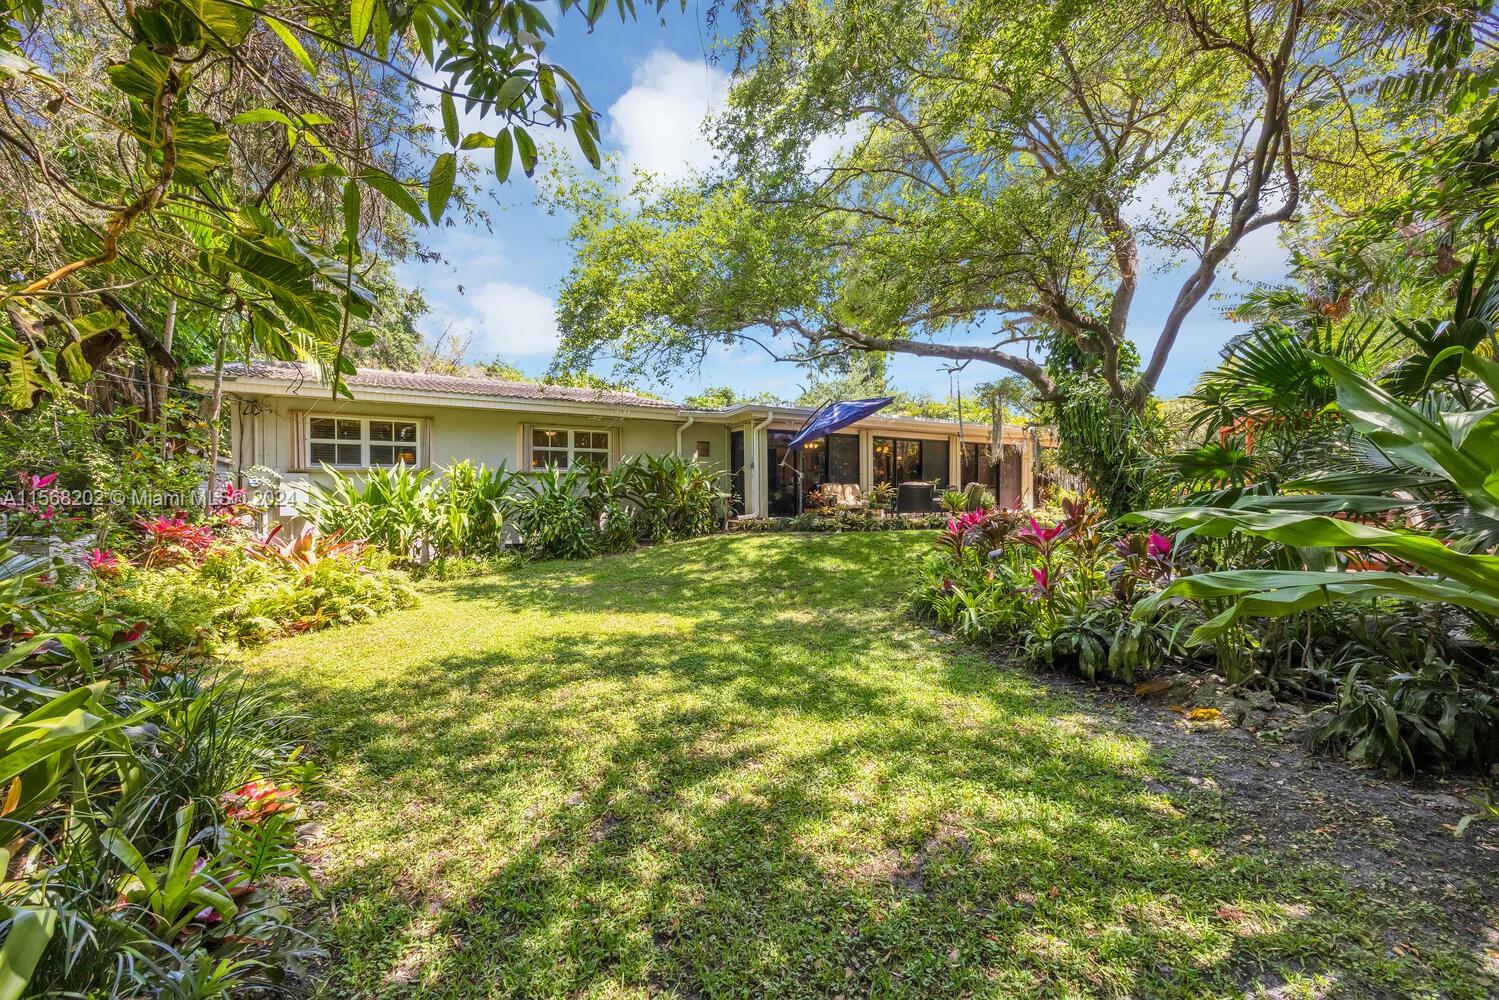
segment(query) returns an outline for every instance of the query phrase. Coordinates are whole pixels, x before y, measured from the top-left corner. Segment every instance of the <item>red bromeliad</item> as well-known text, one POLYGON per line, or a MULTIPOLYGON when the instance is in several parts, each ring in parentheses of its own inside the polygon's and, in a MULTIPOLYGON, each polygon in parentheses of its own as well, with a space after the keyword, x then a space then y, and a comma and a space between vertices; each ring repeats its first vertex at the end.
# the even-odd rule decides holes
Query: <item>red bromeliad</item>
POLYGON ((294 811, 298 808, 299 787, 295 785, 279 785, 267 779, 254 779, 225 795, 226 808, 225 813, 230 818, 253 824, 273 814, 294 811))
POLYGON ((179 514, 171 517, 162 515, 153 519, 137 521, 137 526, 146 534, 146 549, 143 562, 148 566, 194 558, 203 553, 215 543, 214 531, 209 526, 192 523, 179 514))
POLYGON ((126 564, 118 555, 111 550, 105 550, 96 547, 87 554, 85 561, 88 568, 98 574, 105 575, 113 575, 119 573, 126 564))

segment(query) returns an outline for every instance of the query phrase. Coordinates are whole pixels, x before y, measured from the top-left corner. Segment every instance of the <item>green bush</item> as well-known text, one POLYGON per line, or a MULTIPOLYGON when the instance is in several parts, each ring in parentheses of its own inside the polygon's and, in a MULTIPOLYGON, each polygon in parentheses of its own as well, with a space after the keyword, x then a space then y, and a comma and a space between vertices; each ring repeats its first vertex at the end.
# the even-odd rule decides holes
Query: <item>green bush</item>
POLYGON ((277 716, 262 697, 202 664, 148 650, 134 622, 110 613, 100 592, 58 567, 17 571, 4 544, 0 547, 0 622, 25 625, 0 629, 0 767, 8 777, 0 829, 7 874, 0 886, 0 917, 5 927, 0 959, 6 996, 131 996, 266 995, 285 992, 318 952, 307 932, 292 926, 284 897, 287 878, 312 882, 297 853, 296 824, 306 819, 302 799, 316 785, 317 771, 301 760, 290 720, 277 716))
POLYGON ((206 428, 193 406, 169 395, 158 423, 145 420, 139 410, 125 405, 94 413, 87 398, 75 395, 49 398, 30 411, 8 413, 0 425, 0 479, 9 486, 22 477, 57 475, 53 487, 84 501, 69 514, 84 516, 91 525, 108 528, 127 524, 135 518, 189 507, 205 480, 206 428))
POLYGON ((1382 680, 1371 680, 1362 675, 1363 664, 1356 664, 1336 682, 1340 697, 1331 718, 1317 733, 1317 742, 1346 751, 1349 756, 1392 773, 1411 773, 1439 766, 1465 768, 1485 774, 1499 764, 1499 668, 1490 665, 1473 674, 1458 665, 1433 657, 1414 672, 1387 672, 1382 680))
POLYGON ((390 556, 375 550, 335 554, 306 565, 273 558, 258 557, 247 548, 223 544, 212 549, 200 561, 159 569, 126 568, 104 586, 109 609, 125 619, 147 624, 147 642, 161 649, 209 655, 225 644, 250 645, 284 635, 364 620, 414 602, 415 595, 403 573, 389 568, 390 556))
POLYGON ((320 487, 305 512, 323 532, 367 540, 408 565, 457 557, 485 559, 504 550, 509 536, 532 558, 583 558, 602 552, 622 552, 637 543, 698 536, 720 529, 727 515, 726 496, 716 487, 717 473, 694 461, 670 456, 642 456, 606 470, 585 464, 571 469, 546 468, 525 475, 458 462, 435 479, 424 470, 373 470, 361 479, 328 469, 334 483, 320 487))
POLYGON ((840 532, 918 530, 936 530, 945 528, 950 519, 949 515, 937 513, 881 516, 865 511, 840 510, 830 514, 807 513, 787 518, 738 519, 729 523, 729 531, 746 533, 765 532, 840 532))
POLYGON ((550 466, 522 480, 519 496, 513 502, 517 525, 526 552, 534 558, 580 559, 596 554, 599 547, 598 530, 586 500, 585 487, 589 470, 584 466, 565 470, 550 466))

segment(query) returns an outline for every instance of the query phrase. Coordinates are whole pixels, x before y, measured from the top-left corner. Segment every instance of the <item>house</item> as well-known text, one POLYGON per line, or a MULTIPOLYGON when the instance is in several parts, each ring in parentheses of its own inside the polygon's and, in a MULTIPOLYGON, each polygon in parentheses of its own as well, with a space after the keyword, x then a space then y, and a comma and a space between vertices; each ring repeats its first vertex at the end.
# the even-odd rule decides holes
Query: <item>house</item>
MULTIPOLYGON (((876 414, 804 447, 791 466, 785 463, 788 441, 814 411, 794 406, 745 404, 719 410, 696 409, 629 392, 565 387, 492 379, 365 369, 345 378, 353 398, 334 398, 308 367, 289 362, 259 361, 225 366, 224 397, 232 420, 227 441, 236 477, 242 483, 251 467, 267 467, 283 477, 282 516, 293 516, 312 483, 328 480, 322 466, 351 471, 398 464, 437 469, 458 460, 527 469, 595 462, 611 465, 630 455, 671 453, 698 459, 722 470, 736 516, 763 517, 797 513, 797 470, 805 491, 824 483, 857 484, 864 492, 877 482, 929 481, 944 487, 982 480, 1007 504, 1033 505, 1033 437, 1025 427, 1006 427, 1002 462, 991 464, 988 453, 989 425, 876 414)), ((199 387, 212 386, 212 374, 198 370, 192 378, 199 387)))

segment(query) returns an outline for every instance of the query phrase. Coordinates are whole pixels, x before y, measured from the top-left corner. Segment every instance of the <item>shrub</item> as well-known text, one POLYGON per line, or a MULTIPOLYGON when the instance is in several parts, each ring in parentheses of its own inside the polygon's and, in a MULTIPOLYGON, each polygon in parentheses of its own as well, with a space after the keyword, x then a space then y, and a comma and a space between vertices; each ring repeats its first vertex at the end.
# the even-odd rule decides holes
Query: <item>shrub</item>
POLYGON ((645 455, 624 463, 623 475, 627 484, 626 494, 636 506, 640 537, 653 541, 701 536, 719 530, 727 516, 727 495, 716 487, 716 474, 699 462, 672 456, 653 456, 645 455))
POLYGON ((787 518, 737 519, 729 523, 729 531, 744 533, 775 532, 812 532, 936 530, 945 526, 949 519, 946 514, 916 514, 881 517, 866 511, 841 510, 829 515, 809 513, 787 518))
MULTIPOLYGON (((301 799, 317 772, 302 762, 287 724, 232 677, 219 677, 198 664, 143 651, 139 626, 106 610, 98 589, 81 589, 60 569, 17 571, 7 567, 0 583, 0 669, 0 765, 9 775, 0 831, 8 859, 0 906, 6 922, 3 962, 9 996, 200 996, 202 986, 223 996, 282 990, 315 953, 308 936, 290 925, 280 886, 287 877, 309 879, 296 853, 296 823, 305 816, 301 799), (275 805, 251 810, 241 807, 248 799, 275 805)), ((9 551, 0 543, 0 566, 13 567, 9 551)), ((187 566, 144 574, 191 572, 187 566)))
POLYGON ((1344 750, 1350 756, 1392 773, 1421 771, 1438 765, 1466 768, 1484 773, 1499 764, 1499 669, 1489 665, 1474 677, 1460 666, 1434 657, 1414 672, 1392 672, 1377 682, 1362 675, 1365 664, 1356 664, 1337 682, 1339 697, 1330 720, 1316 733, 1317 742, 1344 750))
POLYGON ((1048 524, 1012 509, 979 510, 951 518, 935 543, 938 551, 928 563, 909 599, 917 611, 962 636, 1015 646, 1037 665, 1072 670, 1089 679, 1106 676, 1128 681, 1159 667, 1178 644, 1176 626, 1130 620, 1130 611, 1141 598, 1169 580, 1174 571, 1173 543, 1163 536, 1136 534, 1111 540, 1101 527, 1102 513, 1085 501, 1066 501, 1063 520, 1048 524))
POLYGON ((696 536, 718 530, 726 517, 726 496, 715 486, 718 474, 693 460, 647 456, 625 461, 609 471, 586 464, 570 469, 549 468, 525 475, 459 462, 436 478, 401 468, 372 471, 363 482, 329 469, 333 484, 319 487, 305 512, 324 532, 365 539, 406 563, 419 564, 433 558, 486 558, 504 550, 508 527, 531 558, 582 558, 601 552, 625 551, 639 541, 653 542, 696 536))
POLYGON ((340 551, 329 551, 308 561, 289 556, 266 557, 264 542, 256 548, 223 544, 214 547, 196 564, 185 563, 163 569, 130 567, 100 585, 111 610, 129 620, 147 624, 147 642, 155 648, 184 653, 211 654, 225 644, 256 644, 278 636, 363 620, 412 603, 416 597, 404 575, 390 568, 387 555, 342 543, 340 551))
POLYGON ((585 488, 588 474, 587 467, 577 467, 565 470, 550 466, 522 480, 519 496, 514 501, 516 521, 526 552, 534 558, 585 558, 596 553, 599 547, 598 530, 585 497, 585 488))
POLYGON ((432 502, 428 470, 412 470, 403 464, 390 468, 370 469, 359 477, 344 474, 324 467, 332 480, 330 485, 317 484, 303 513, 325 534, 362 540, 401 559, 419 558, 423 546, 430 543, 437 530, 435 506, 432 502))

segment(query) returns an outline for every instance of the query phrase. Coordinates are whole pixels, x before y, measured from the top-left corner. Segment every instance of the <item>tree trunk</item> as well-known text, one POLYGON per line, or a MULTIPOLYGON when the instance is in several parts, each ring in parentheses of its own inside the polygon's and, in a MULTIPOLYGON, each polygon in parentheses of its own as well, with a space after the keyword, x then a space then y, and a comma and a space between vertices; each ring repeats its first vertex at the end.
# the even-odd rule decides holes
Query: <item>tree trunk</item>
MULTIPOLYGON (((152 407, 149 417, 154 424, 161 420, 170 389, 170 373, 167 368, 148 358, 147 371, 148 390, 150 394, 152 407)), ((163 324, 161 342, 163 348, 169 355, 172 347, 178 303, 177 298, 169 298, 163 324)), ((169 443, 163 440, 163 452, 169 447, 169 443)))
MULTIPOLYGON (((228 341, 228 330, 221 327, 221 334, 215 349, 214 378, 209 404, 209 455, 208 484, 205 496, 204 507, 205 516, 210 515, 214 504, 217 481, 217 465, 220 448, 220 425, 223 397, 223 370, 228 341)), ((227 319, 223 325, 227 327, 227 319)))

